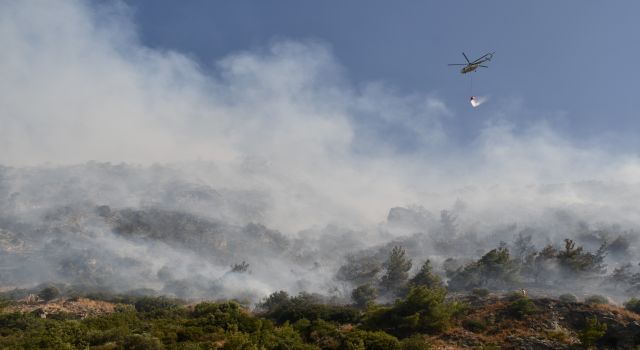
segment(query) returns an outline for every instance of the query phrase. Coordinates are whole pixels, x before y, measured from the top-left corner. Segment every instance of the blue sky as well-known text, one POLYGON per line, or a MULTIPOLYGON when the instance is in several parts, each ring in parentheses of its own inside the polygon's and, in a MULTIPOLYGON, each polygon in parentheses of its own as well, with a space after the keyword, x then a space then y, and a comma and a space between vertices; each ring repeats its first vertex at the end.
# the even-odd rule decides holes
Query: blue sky
POLYGON ((443 99, 455 114, 447 123, 448 132, 461 138, 473 136, 489 117, 501 113, 512 122, 523 126, 543 120, 577 143, 595 141, 615 147, 639 147, 636 132, 640 126, 636 97, 640 89, 640 70, 636 69, 635 58, 640 57, 640 21, 636 18, 640 10, 640 1, 578 1, 494 2, 458 1, 439 2, 413 1, 392 2, 384 1, 187 1, 127 1, 134 10, 134 17, 142 42, 150 47, 176 50, 191 55, 205 67, 231 53, 262 48, 279 39, 318 40, 330 46, 352 84, 379 81, 403 93, 428 93, 443 99), (447 63, 462 62, 461 50, 474 57, 489 51, 497 51, 491 68, 473 75, 473 94, 491 96, 490 102, 475 111, 467 103, 470 89, 469 77, 460 75, 456 68, 446 67, 447 63))

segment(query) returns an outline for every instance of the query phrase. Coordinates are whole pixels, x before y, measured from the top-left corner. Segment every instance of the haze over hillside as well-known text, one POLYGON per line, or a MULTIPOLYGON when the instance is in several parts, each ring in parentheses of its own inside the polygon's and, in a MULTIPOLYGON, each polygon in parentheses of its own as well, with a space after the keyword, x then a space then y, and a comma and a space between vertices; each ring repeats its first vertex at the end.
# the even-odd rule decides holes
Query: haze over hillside
MULTIPOLYGON (((3 168, 1 172, 2 208, 0 239, 3 267, 0 277, 4 286, 27 287, 46 282, 66 283, 94 290, 103 289, 118 292, 147 289, 147 293, 158 293, 187 298, 244 298, 255 301, 277 290, 285 289, 293 293, 304 291, 331 295, 346 302, 367 271, 383 264, 392 246, 403 245, 414 262, 414 271, 427 257, 435 263, 436 271, 444 275, 444 259, 455 258, 459 266, 469 263, 505 241, 516 259, 518 249, 540 249, 549 244, 562 248, 564 238, 572 238, 594 253, 602 244, 609 244, 606 258, 609 274, 617 267, 638 261, 637 226, 632 221, 614 220, 620 213, 610 212, 606 206, 593 206, 576 203, 508 209, 503 198, 497 208, 478 207, 477 196, 506 195, 499 189, 468 191, 451 206, 440 211, 429 211, 424 206, 393 207, 378 223, 359 226, 335 223, 309 225, 306 229, 297 230, 272 217, 286 216, 289 206, 299 210, 295 197, 286 198, 279 189, 288 187, 264 173, 259 175, 263 181, 279 184, 248 189, 215 182, 221 170, 208 163, 142 166, 89 163, 83 165, 60 167, 3 168), (192 177, 196 170, 209 175, 209 179, 192 177), (529 236, 528 247, 516 241, 529 236)), ((597 190, 612 194, 617 189, 599 182, 557 186, 539 186, 524 193, 536 193, 540 201, 569 191, 586 196, 597 190)), ((545 280, 552 294, 573 289, 566 281, 563 288, 551 287, 562 275, 560 267, 546 271, 545 280)), ((605 290, 601 287, 608 277, 602 272, 599 279, 578 282, 584 294, 605 290)), ((610 290, 606 293, 623 299, 629 286, 624 280, 617 290, 610 290)), ((303 199, 323 203, 320 194, 308 193, 303 199)), ((236 168, 237 175, 257 177, 256 173, 236 168)), ((303 213, 313 218, 313 206, 309 206, 303 213)), ((624 191, 634 190, 633 186, 623 186, 624 191)), ((522 251, 521 259, 533 251, 522 251)))

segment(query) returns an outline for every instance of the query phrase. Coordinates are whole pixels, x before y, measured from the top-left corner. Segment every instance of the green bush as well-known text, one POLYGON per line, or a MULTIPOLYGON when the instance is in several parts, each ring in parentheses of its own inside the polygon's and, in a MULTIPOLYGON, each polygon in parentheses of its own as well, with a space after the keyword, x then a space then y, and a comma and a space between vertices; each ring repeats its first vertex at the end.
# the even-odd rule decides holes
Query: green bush
POLYGON ((631 299, 624 303, 625 308, 630 311, 640 314, 640 299, 636 298, 631 298, 631 299))
POLYGON ((322 304, 310 294, 302 293, 295 297, 284 299, 282 294, 280 294, 273 298, 269 297, 265 303, 260 306, 267 311, 263 315, 279 324, 286 322, 294 323, 299 320, 304 319, 312 320, 321 319, 328 321, 342 323, 359 323, 360 319, 360 312, 356 309, 350 306, 332 305, 322 304))
POLYGON ((274 312, 278 308, 289 303, 290 303, 290 298, 289 294, 285 291, 277 291, 268 296, 262 303, 258 304, 258 307, 262 310, 267 314, 274 312))
POLYGON ((23 334, 25 339, 21 348, 34 349, 44 348, 49 349, 84 349, 89 345, 86 339, 87 327, 78 321, 64 321, 46 320, 42 319, 38 322, 32 322, 23 334))
POLYGON ((362 341, 366 350, 401 350, 400 343, 397 338, 385 332, 381 331, 356 331, 351 333, 353 333, 359 337, 362 341))
POLYGON ((254 332, 259 326, 259 320, 254 317, 250 316, 248 312, 237 302, 230 301, 228 302, 218 303, 204 302, 196 305, 193 310, 192 315, 195 318, 191 324, 201 326, 207 329, 215 328, 228 329, 230 325, 235 325, 241 332, 254 332))
POLYGON ((343 337, 334 324, 323 320, 315 320, 312 322, 303 319, 299 321, 294 325, 294 329, 298 330, 302 334, 304 339, 308 342, 316 345, 323 349, 339 349, 342 342, 343 337))
POLYGON ((529 298, 525 297, 521 297, 516 300, 511 302, 506 309, 507 314, 513 317, 518 318, 522 318, 528 315, 532 314, 536 312, 536 308, 533 302, 529 298))
POLYGON ((31 328, 40 327, 45 321, 29 313, 24 313, 6 313, 0 314, 0 336, 9 336, 15 333, 20 333, 25 331, 31 328))
POLYGON ((419 335, 415 335, 408 338, 403 339, 400 343, 401 350, 428 350, 432 348, 425 340, 423 336, 419 335))
POLYGON ((126 312, 116 312, 112 314, 105 315, 98 317, 91 317, 84 320, 83 321, 88 327, 94 330, 109 330, 117 328, 130 329, 139 329, 143 328, 144 322, 138 317, 139 315, 134 309, 126 312))
POLYGON ((591 318, 587 318, 585 321, 585 328, 578 333, 578 337, 583 345, 588 348, 593 346, 597 340, 599 340, 606 332, 607 328, 607 324, 603 323, 599 323, 596 317, 591 318))
POLYGON ((139 312, 147 312, 149 313, 154 312, 174 309, 178 307, 179 305, 177 300, 164 297, 143 297, 134 303, 135 309, 139 312))
POLYGON ((38 298, 39 297, 45 301, 49 301, 54 299, 58 297, 60 294, 60 290, 54 286, 48 286, 40 291, 38 294, 38 298))
POLYGON ((160 340, 147 334, 142 335, 140 334, 133 334, 125 337, 121 343, 120 346, 125 349, 132 350, 160 350, 164 349, 164 347, 160 340))
POLYGON ((122 327, 112 328, 107 330, 103 330, 91 329, 87 334, 87 340, 91 346, 96 346, 109 343, 113 343, 122 342, 129 334, 129 330, 122 327))
POLYGON ((568 332, 566 330, 560 329, 558 330, 552 330, 547 332, 547 336, 551 339, 561 342, 565 342, 569 336, 568 332))
POLYGON ((484 332, 487 328, 487 325, 485 321, 480 319, 465 319, 467 320, 463 320, 462 325, 465 329, 475 333, 480 333, 484 332))
MULTIPOLYGON (((276 328, 260 341, 256 342, 258 346, 256 349, 264 348, 278 350, 315 350, 318 348, 304 343, 300 335, 293 327, 288 324, 284 325, 276 328)), ((254 349, 250 347, 247 348, 240 348, 242 349, 254 349)))
POLYGON ((232 332, 227 333, 224 340, 223 350, 259 350, 258 346, 253 342, 249 334, 244 333, 235 331, 230 331, 232 332))
POLYGON ((608 304, 608 300, 604 296, 600 295, 592 295, 586 298, 585 297, 584 303, 589 304, 608 304))
POLYGON ((345 334, 341 345, 340 349, 349 350, 366 350, 363 339, 359 336, 361 332, 352 331, 345 334))
POLYGON ((640 299, 636 298, 631 298, 631 299, 624 303, 625 308, 630 311, 640 314, 640 299))
POLYGON ((9 300, 7 300, 5 299, 0 297, 0 313, 4 311, 5 308, 12 304, 13 303, 9 300))
POLYGON ((567 294, 563 294, 559 296, 559 300, 563 302, 577 302, 577 298, 575 295, 568 293, 567 294))
POLYGON ((519 300, 523 298, 527 298, 523 295, 523 293, 519 291, 512 291, 508 293, 503 297, 506 299, 506 300, 511 302, 519 300))
POLYGON ((395 305, 391 307, 384 307, 371 310, 367 313, 364 326, 368 329, 378 329, 383 330, 397 336, 406 336, 415 333, 437 333, 447 329, 452 318, 464 311, 465 306, 456 302, 448 303, 444 302, 447 291, 443 288, 428 288, 420 286, 411 289, 405 299, 397 301, 395 305))

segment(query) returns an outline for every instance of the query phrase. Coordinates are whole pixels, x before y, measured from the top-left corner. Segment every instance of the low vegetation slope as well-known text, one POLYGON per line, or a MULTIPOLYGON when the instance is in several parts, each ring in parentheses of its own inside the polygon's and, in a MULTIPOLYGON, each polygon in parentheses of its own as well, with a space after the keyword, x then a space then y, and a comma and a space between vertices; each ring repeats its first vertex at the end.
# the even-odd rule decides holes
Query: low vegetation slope
POLYGON ((369 303, 365 306, 333 304, 320 296, 303 293, 293 297, 284 292, 275 292, 252 309, 234 301, 189 303, 164 297, 106 295, 96 296, 92 299, 81 297, 63 297, 50 294, 48 300, 33 295, 17 300, 4 300, 0 317, 0 348, 5 349, 334 349, 407 349, 578 349, 582 348, 633 349, 640 345, 640 314, 635 313, 639 303, 632 301, 624 308, 607 304, 605 299, 595 296, 578 303, 572 295, 564 295, 558 299, 529 297, 522 291, 503 294, 490 293, 486 290, 477 289, 470 293, 449 294, 445 288, 419 286, 410 288, 405 297, 385 305, 369 303))

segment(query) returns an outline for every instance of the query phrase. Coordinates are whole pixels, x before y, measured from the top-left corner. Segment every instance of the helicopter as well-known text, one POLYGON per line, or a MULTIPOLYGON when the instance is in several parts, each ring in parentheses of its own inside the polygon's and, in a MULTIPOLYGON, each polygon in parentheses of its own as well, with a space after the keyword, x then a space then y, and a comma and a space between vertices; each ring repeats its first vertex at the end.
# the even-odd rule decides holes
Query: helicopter
POLYGON ((466 64, 447 64, 450 66, 465 66, 460 70, 461 74, 465 74, 470 72, 474 72, 478 67, 488 68, 488 66, 481 64, 492 60, 494 52, 488 53, 473 61, 469 61, 469 60, 464 52, 462 54, 467 62, 466 64))

